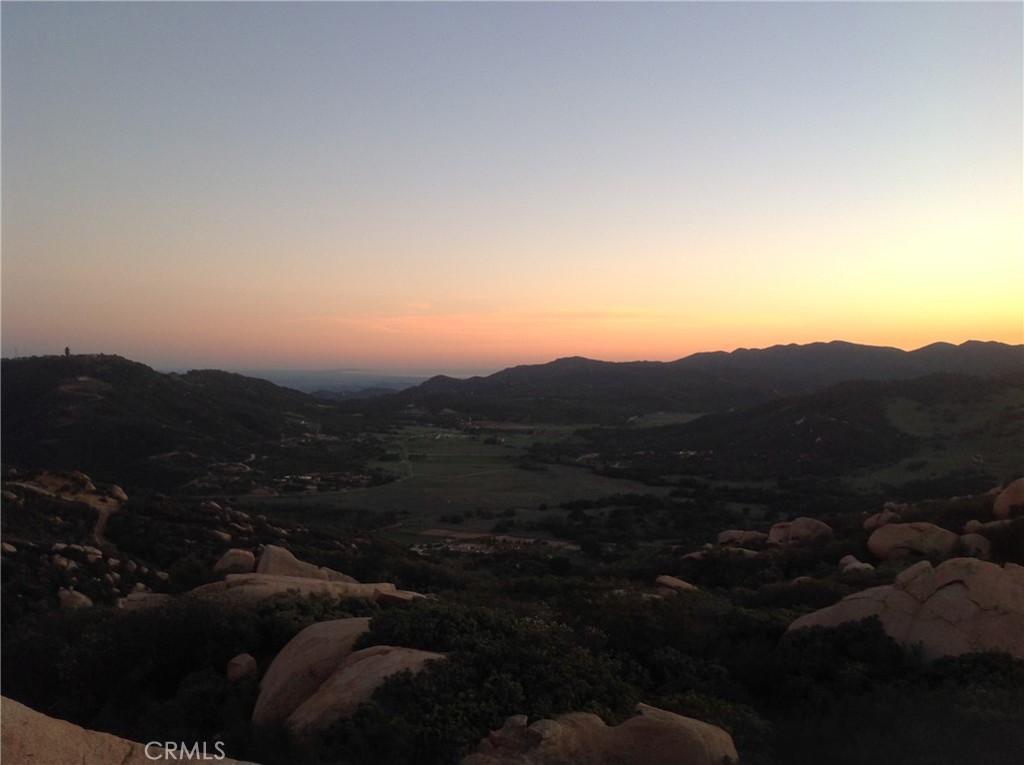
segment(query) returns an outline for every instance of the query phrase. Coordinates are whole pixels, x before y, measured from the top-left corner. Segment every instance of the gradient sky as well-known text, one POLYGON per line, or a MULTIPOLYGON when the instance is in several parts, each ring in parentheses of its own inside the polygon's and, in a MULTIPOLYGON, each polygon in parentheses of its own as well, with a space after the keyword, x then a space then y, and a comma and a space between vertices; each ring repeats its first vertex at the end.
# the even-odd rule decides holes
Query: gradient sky
POLYGON ((993 340, 1024 343, 1024 257, 1022 253, 1024 93, 1024 7, 1019 3, 2 3, 2 355, 113 352, 161 368, 338 368, 486 371, 574 354, 610 360, 675 359, 697 351, 838 339, 911 349, 936 341, 993 340))

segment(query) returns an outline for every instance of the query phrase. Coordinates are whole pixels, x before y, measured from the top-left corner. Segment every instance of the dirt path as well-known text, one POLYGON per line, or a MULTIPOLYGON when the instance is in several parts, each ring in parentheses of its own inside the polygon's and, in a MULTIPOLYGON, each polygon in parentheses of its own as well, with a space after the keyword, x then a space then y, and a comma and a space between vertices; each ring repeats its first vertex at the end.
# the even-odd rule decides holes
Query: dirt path
POLYGON ((105 530, 110 516, 115 512, 120 509, 119 505, 112 506, 93 504, 97 511, 97 519, 92 529, 91 536, 94 545, 101 549, 114 548, 115 546, 109 543, 105 536, 105 530))

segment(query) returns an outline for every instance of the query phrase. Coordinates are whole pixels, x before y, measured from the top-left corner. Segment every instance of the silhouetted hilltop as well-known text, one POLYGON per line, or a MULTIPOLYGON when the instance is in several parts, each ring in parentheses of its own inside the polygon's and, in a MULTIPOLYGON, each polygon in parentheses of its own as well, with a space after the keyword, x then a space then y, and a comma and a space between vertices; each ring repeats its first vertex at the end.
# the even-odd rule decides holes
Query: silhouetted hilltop
POLYGON ((765 349, 739 349, 732 352, 698 353, 671 363, 676 366, 716 374, 745 373, 777 381, 794 390, 802 386, 818 387, 846 380, 874 380, 903 379, 939 373, 954 373, 986 376, 1024 370, 1024 346, 1013 346, 995 342, 968 341, 960 345, 938 342, 910 352, 894 348, 861 345, 840 341, 801 344, 778 345, 765 349))
POLYGON ((296 459, 308 441, 318 441, 316 452, 323 452, 329 443, 339 463, 352 462, 353 453, 329 438, 348 432, 347 420, 328 402, 262 380, 215 370, 191 371, 185 374, 162 374, 142 364, 112 355, 80 355, 3 359, 2 364, 2 429, 4 462, 30 468, 81 469, 101 479, 110 475, 125 483, 175 485, 209 474, 211 466, 220 465, 213 472, 228 474, 233 464, 236 477, 272 467, 277 473, 293 463, 296 472, 307 472, 324 462, 325 457, 296 459))

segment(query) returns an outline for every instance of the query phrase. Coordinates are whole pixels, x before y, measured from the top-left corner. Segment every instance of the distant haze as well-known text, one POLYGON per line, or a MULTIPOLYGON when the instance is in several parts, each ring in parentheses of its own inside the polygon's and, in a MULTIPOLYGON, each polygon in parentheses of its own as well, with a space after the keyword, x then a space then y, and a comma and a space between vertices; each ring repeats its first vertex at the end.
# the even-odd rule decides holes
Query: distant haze
POLYGON ((329 370, 299 370, 277 369, 252 370, 238 369, 236 373, 269 381, 282 386, 309 393, 320 391, 358 391, 368 389, 380 389, 401 390, 416 385, 437 374, 448 374, 454 377, 470 377, 477 373, 466 373, 461 370, 441 371, 401 372, 339 369, 329 370))
POLYGON ((1019 343, 1024 339, 1022 215, 1024 8, 1021 3, 6 3, 2 3, 2 355, 111 352, 160 368, 424 371, 496 369, 575 355, 608 360, 672 360, 695 352, 835 339, 904 349, 974 339, 1019 343))

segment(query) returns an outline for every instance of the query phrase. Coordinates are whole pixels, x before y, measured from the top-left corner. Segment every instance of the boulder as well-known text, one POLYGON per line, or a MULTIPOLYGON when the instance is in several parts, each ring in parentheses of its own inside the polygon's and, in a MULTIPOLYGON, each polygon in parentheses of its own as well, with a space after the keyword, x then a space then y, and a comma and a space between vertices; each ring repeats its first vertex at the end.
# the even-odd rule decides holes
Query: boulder
POLYGON ((1014 511, 1024 509, 1024 478, 1019 478, 1006 486, 997 496, 992 509, 993 517, 997 519, 1003 519, 1010 518, 1014 511))
POLYGON ((255 679, 258 675, 258 666, 254 657, 247 653, 243 653, 236 656, 229 661, 226 668, 226 677, 231 682, 238 682, 247 679, 255 679))
POLYGON ((931 557, 946 558, 951 556, 959 538, 957 534, 927 522, 914 522, 912 523, 888 524, 875 530, 868 539, 867 546, 872 555, 882 560, 899 560, 913 553, 931 557))
POLYGON ((445 654, 392 646, 374 646, 350 654, 317 690, 288 716, 287 724, 297 735, 302 736, 325 729, 337 721, 352 715, 360 703, 369 699, 386 678, 397 673, 407 671, 418 673, 430 662, 445 658, 445 654))
POLYGON ((775 546, 804 546, 816 540, 832 535, 832 530, 829 525, 817 519, 806 517, 799 517, 791 521, 778 523, 772 526, 768 535, 767 544, 775 546))
POLYGON ((88 608, 93 606, 93 601, 86 595, 73 589, 61 587, 58 592, 58 598, 61 609, 75 609, 88 608))
POLYGON ((423 594, 411 591, 401 591, 397 590, 389 591, 382 590, 377 592, 374 599, 376 603, 383 605, 405 604, 416 600, 426 598, 423 594))
POLYGON ((375 601, 381 592, 396 592, 395 584, 389 583, 372 583, 366 584, 330 581, 291 576, 279 576, 256 573, 246 574, 228 574, 224 580, 200 586, 191 591, 194 596, 210 599, 224 599, 232 602, 255 603, 277 595, 291 593, 302 596, 324 594, 340 599, 352 597, 375 601))
POLYGON ((729 762, 738 762, 738 755, 730 735, 722 729, 704 722, 672 713, 644 704, 638 704, 639 715, 611 728, 595 714, 575 712, 562 715, 554 720, 539 720, 528 726, 525 714, 508 718, 502 728, 486 736, 475 751, 462 760, 462 765, 593 765, 597 763, 636 763, 646 765, 719 765, 729 762))
POLYGON ((862 562, 853 555, 845 555, 839 562, 839 568, 842 573, 859 572, 868 572, 874 570, 874 566, 866 562, 862 562))
POLYGON ((181 747, 165 750, 151 743, 142 744, 106 733, 88 730, 68 722, 46 716, 8 698, 1 698, 0 703, 3 724, 0 736, 0 760, 11 765, 27 765, 34 762, 43 765, 88 765, 106 763, 118 763, 122 765, 151 765, 155 762, 170 762, 189 763, 216 762, 220 765, 248 765, 237 760, 222 756, 223 748, 213 744, 201 744, 185 753, 181 747))
MULTIPOLYGON (((319 567, 313 564, 297 559, 290 551, 282 547, 274 545, 265 545, 255 568, 255 572, 273 575, 303 577, 321 580, 337 582, 358 583, 355 578, 326 567, 319 567)), ((284 531, 280 530, 284 536, 284 531)))
POLYGON ((252 716, 253 723, 261 725, 283 721, 303 702, 310 697, 350 654, 357 639, 369 630, 370 620, 367 616, 316 623, 302 630, 275 657, 261 680, 259 693, 252 716))
POLYGON ((662 575, 656 578, 655 583, 657 587, 668 590, 670 595, 680 591, 697 590, 695 586, 685 581, 669 575, 662 575))
POLYGON ((984 560, 991 560, 992 554, 992 545, 988 538, 978 533, 968 533, 959 537, 959 548, 963 557, 972 557, 984 560))
POLYGON ((970 520, 964 525, 963 534, 977 533, 982 534, 1008 528, 1018 522, 1013 519, 1005 519, 986 522, 982 522, 978 520, 970 520))
POLYGON ((316 565, 299 560, 287 549, 274 545, 265 545, 255 570, 257 573, 280 576, 304 577, 315 579, 328 580, 327 574, 316 565))
POLYGON ((762 547, 767 543, 769 535, 763 532, 745 530, 731 529, 719 533, 717 540, 718 544, 725 547, 754 548, 758 548, 762 547))
POLYGON ((892 584, 873 588, 848 596, 835 605, 798 618, 788 628, 794 630, 816 626, 833 626, 870 617, 878 617, 886 633, 904 646, 920 645, 927 660, 971 652, 1003 652, 1024 660, 1024 567, 1009 563, 1005 567, 972 558, 952 558, 934 567, 927 561, 922 561, 903 571, 892 584))
POLYGON ((892 510, 887 508, 882 511, 871 516, 866 519, 863 524, 864 531, 873 531, 882 526, 892 522, 896 517, 896 513, 892 510))
POLYGON ((213 568, 214 573, 218 575, 252 573, 255 569, 255 556, 251 551, 237 548, 231 548, 225 552, 215 564, 213 568))

